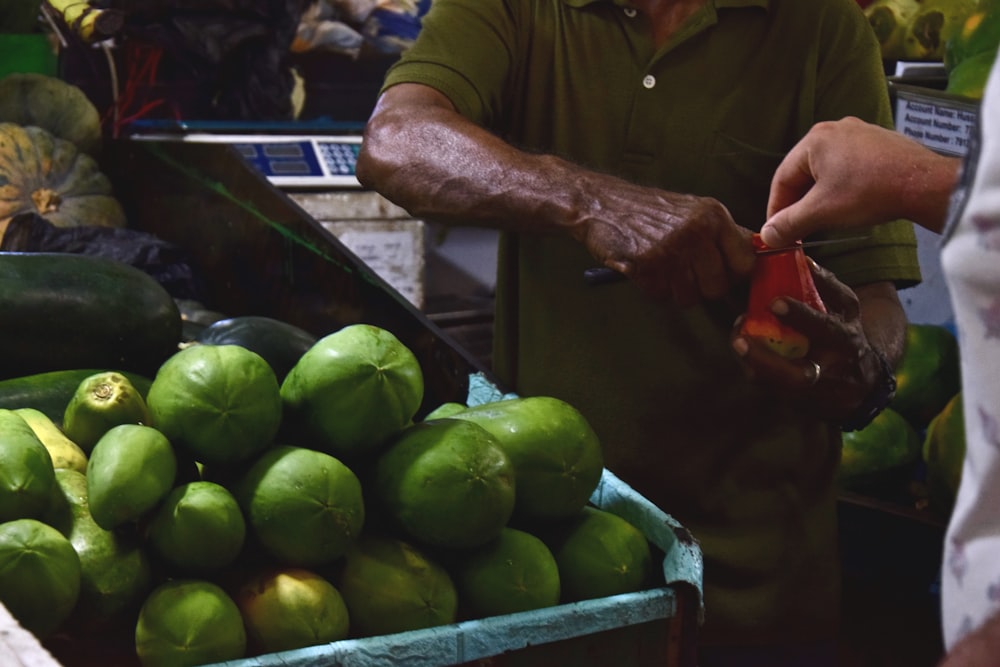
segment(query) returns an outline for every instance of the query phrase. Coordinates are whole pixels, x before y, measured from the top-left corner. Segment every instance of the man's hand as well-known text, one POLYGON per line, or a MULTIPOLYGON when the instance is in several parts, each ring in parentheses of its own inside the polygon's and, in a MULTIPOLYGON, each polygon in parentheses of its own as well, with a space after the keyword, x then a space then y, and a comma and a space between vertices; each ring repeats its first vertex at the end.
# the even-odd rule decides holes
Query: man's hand
POLYGON ((817 231, 870 226, 901 218, 908 219, 938 232, 943 225, 951 192, 955 186, 960 160, 939 155, 895 131, 849 117, 838 121, 817 123, 780 163, 773 177, 767 211, 768 220, 760 231, 764 242, 773 247, 788 245, 817 231))
POLYGON ((753 269, 754 257, 750 231, 735 224, 725 206, 713 199, 683 195, 632 185, 619 180, 595 175, 589 187, 590 201, 579 213, 579 222, 572 227, 572 232, 602 264, 627 276, 652 295, 673 300, 681 306, 689 306, 705 299, 711 300, 722 298, 753 269))
POLYGON ((787 359, 770 350, 763 342, 739 335, 739 320, 735 324, 731 337, 733 348, 742 359, 749 374, 757 381, 787 390, 790 396, 812 412, 829 421, 840 422, 852 416, 874 387, 879 378, 881 365, 864 331, 859 300, 855 292, 835 278, 832 273, 810 262, 815 283, 827 309, 826 314, 794 299, 775 299, 771 310, 783 323, 807 336, 810 342, 809 350, 804 359, 787 359))

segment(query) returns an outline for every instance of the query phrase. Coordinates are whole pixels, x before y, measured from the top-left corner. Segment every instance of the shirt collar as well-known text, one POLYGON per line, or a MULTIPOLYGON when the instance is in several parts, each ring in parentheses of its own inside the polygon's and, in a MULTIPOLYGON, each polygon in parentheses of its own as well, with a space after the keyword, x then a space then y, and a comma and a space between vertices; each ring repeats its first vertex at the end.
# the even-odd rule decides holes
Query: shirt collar
MULTIPOLYGON (((717 8, 731 8, 754 7, 769 8, 770 0, 707 0, 717 8)), ((566 5, 579 8, 598 2, 609 2, 623 7, 630 6, 630 0, 562 0, 566 5)))

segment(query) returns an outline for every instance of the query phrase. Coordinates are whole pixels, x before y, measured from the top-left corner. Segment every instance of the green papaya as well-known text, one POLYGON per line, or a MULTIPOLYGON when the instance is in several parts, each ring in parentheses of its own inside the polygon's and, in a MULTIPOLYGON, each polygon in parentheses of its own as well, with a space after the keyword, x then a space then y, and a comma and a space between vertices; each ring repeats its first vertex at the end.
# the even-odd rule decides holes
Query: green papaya
POLYGON ((68 438, 60 428, 46 415, 42 412, 33 408, 17 408, 15 410, 31 428, 50 454, 54 468, 71 468, 85 474, 87 462, 86 454, 78 445, 68 438))
MULTIPOLYGON (((25 518, 0 523, 0 602, 21 625, 40 639, 44 639, 59 629, 71 614, 77 602, 80 585, 80 565, 78 556, 67 538, 54 528, 37 519, 25 518)), ((5 650, 4 666, 10 664, 10 656, 18 664, 25 664, 5 650)))
POLYGON ((348 610, 351 632, 359 637, 383 635, 424 629, 453 623, 457 620, 458 606, 458 595, 453 579, 442 565, 422 549, 400 539, 379 534, 364 534, 346 554, 336 585, 342 595, 348 610))
POLYGON ((627 520, 609 511, 588 505, 575 516, 548 524, 539 532, 539 536, 550 549, 558 566, 562 601, 567 602, 606 597, 639 591, 652 584, 656 572, 651 547, 643 533, 627 520))
POLYGON ((843 434, 841 459, 837 474, 837 485, 842 490, 864 494, 872 498, 903 485, 912 475, 912 466, 920 458, 921 436, 917 429, 902 415, 891 408, 886 408, 865 428, 843 434))
POLYGON ((424 418, 425 421, 429 421, 435 419, 447 418, 459 412, 464 411, 467 407, 465 404, 457 402, 444 402, 429 412, 424 418))
POLYGON ((73 469, 60 469, 55 472, 59 491, 45 520, 67 537, 78 555, 81 567, 81 584, 75 615, 86 627, 99 627, 131 611, 137 611, 144 597, 151 589, 153 580, 150 560, 135 533, 122 530, 106 530, 96 523, 90 513, 85 475, 73 469))
POLYGON ((38 519, 46 510, 56 483, 54 467, 50 453, 25 420, 13 410, 0 409, 0 523, 25 518, 38 519))
POLYGON ((931 513, 942 519, 947 519, 952 511, 961 481, 967 445, 964 417, 962 391, 954 396, 940 413, 933 418, 927 428, 922 448, 922 457, 926 466, 927 499, 931 513))
POLYGON ((515 506, 516 476, 511 460, 491 434, 471 421, 452 419, 439 419, 417 423, 404 430, 379 457, 375 465, 372 496, 408 537, 426 546, 460 549, 477 547, 497 538, 510 518, 515 506))
POLYGON ((65 434, 85 452, 90 452, 102 435, 115 426, 128 423, 151 425, 150 411, 140 393, 125 375, 114 371, 105 371, 87 377, 79 385, 67 404, 62 421, 62 427, 65 434))
POLYGON ((122 424, 109 430, 95 445, 89 459, 86 477, 90 510, 96 524, 109 531, 137 519, 154 508, 172 490, 177 472, 177 458, 169 441, 163 434, 151 427, 137 424, 122 424))
POLYGON ((520 517, 545 520, 576 515, 588 501, 603 474, 603 452, 597 435, 582 414, 566 402, 553 397, 534 396, 515 398, 474 406, 449 415, 450 419, 466 420, 477 424, 494 436, 513 464, 516 482, 516 498, 515 511, 520 517))

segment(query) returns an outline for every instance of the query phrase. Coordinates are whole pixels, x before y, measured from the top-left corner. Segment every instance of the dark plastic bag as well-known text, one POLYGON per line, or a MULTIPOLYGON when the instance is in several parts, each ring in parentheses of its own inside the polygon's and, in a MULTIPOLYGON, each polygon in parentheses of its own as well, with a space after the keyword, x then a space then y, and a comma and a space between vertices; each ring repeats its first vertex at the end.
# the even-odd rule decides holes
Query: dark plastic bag
POLYGON ((62 228, 54 226, 46 219, 34 213, 23 213, 12 218, 0 242, 0 251, 17 252, 48 252, 81 254, 106 258, 128 264, 149 274, 176 299, 200 300, 202 290, 186 252, 177 246, 163 241, 150 234, 132 229, 89 226, 62 228))

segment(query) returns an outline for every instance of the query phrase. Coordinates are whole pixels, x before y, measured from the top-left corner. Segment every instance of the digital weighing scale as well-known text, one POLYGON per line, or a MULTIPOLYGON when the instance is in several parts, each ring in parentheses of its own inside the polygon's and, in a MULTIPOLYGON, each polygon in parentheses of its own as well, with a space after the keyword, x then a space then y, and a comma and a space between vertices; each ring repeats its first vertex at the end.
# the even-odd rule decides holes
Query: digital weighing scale
POLYGON ((191 122, 156 121, 136 124, 130 127, 129 139, 145 141, 179 141, 230 144, 276 187, 309 189, 326 188, 361 188, 355 174, 355 166, 362 139, 361 128, 354 124, 349 125, 296 123, 278 124, 191 122))

